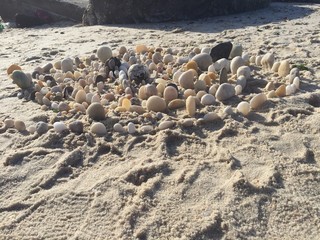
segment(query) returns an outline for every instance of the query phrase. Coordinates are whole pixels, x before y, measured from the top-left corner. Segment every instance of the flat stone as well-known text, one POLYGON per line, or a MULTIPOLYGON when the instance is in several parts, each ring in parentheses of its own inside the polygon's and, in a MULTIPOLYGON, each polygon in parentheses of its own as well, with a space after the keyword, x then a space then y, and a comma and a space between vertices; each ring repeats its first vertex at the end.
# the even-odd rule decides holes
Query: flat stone
POLYGON ((213 62, 215 62, 220 59, 224 58, 228 59, 231 51, 232 49, 232 43, 230 42, 224 42, 217 45, 211 49, 210 54, 211 57, 213 62))

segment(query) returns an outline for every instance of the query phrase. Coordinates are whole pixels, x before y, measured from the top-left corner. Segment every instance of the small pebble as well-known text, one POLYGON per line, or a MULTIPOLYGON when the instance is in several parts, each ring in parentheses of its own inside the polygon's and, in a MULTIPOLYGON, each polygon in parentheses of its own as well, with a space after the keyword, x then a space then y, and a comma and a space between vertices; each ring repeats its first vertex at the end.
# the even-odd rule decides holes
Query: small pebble
POLYGON ((15 125, 15 121, 12 119, 5 119, 4 122, 4 126, 7 128, 13 128, 15 125))
POLYGON ((127 127, 128 129, 128 133, 130 134, 134 134, 136 132, 136 128, 134 123, 130 122, 129 122, 127 127))
POLYGON ((113 128, 115 132, 117 132, 121 133, 125 132, 125 130, 123 126, 119 123, 115 123, 117 124, 114 124, 113 128))
POLYGON ((26 126, 24 122, 19 120, 15 120, 17 121, 14 121, 14 126, 17 130, 21 132, 26 130, 26 126))
POLYGON ((84 123, 78 120, 77 120, 75 121, 74 121, 69 124, 69 128, 71 132, 79 134, 83 133, 84 128, 83 124, 84 123))
POLYGON ((41 121, 37 123, 36 126, 36 132, 40 135, 41 135, 47 132, 49 127, 47 123, 41 121))
POLYGON ((253 97, 250 101, 250 107, 253 109, 257 109, 261 107, 267 100, 267 96, 263 93, 260 93, 253 97))
POLYGON ((174 126, 174 122, 170 120, 166 120, 168 121, 163 121, 159 124, 158 128, 160 129, 158 130, 164 130, 170 128, 172 128, 174 126))
POLYGON ((91 133, 95 134, 99 136, 105 135, 107 132, 107 130, 104 124, 99 122, 96 122, 92 124, 90 128, 91 133))
POLYGON ((248 102, 244 101, 240 102, 237 106, 237 111, 243 115, 246 116, 249 114, 250 110, 250 104, 248 102))

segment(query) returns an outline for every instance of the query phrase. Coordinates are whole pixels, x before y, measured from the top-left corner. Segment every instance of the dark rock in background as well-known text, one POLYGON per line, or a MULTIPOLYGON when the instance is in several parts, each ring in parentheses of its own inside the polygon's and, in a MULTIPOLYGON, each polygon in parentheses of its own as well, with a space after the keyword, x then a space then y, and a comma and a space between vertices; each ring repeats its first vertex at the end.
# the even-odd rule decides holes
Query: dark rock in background
POLYGON ((1 0, 0 9, 0 15, 4 21, 11 21, 15 19, 15 15, 18 14, 33 17, 38 10, 46 11, 52 16, 54 21, 57 20, 66 19, 81 22, 82 20, 83 13, 85 9, 81 6, 76 4, 72 4, 71 2, 58 0, 1 0))
POLYGON ((194 1, 186 0, 122 0, 90 0, 83 17, 83 23, 86 25, 105 24, 151 22, 158 22, 182 20, 203 18, 236 13, 258 9, 268 6, 270 0, 198 0, 194 1))

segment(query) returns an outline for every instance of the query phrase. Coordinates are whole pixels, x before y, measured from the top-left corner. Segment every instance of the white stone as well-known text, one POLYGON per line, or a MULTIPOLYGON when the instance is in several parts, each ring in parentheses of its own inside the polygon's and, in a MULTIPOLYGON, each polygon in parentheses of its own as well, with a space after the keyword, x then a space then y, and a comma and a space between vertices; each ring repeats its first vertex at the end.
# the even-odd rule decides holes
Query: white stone
POLYGON ((300 87, 300 78, 299 77, 295 77, 292 84, 294 85, 296 89, 299 89, 300 87))
POLYGON ((129 122, 127 127, 128 129, 128 133, 130 134, 134 134, 136 132, 136 128, 134 123, 130 122, 129 122))
POLYGON ((55 122, 53 125, 54 130, 58 133, 60 133, 68 129, 65 123, 63 122, 55 122))
POLYGON ((240 102, 237 106, 237 111, 245 116, 247 116, 249 114, 250 110, 250 104, 248 103, 249 102, 244 101, 240 102))

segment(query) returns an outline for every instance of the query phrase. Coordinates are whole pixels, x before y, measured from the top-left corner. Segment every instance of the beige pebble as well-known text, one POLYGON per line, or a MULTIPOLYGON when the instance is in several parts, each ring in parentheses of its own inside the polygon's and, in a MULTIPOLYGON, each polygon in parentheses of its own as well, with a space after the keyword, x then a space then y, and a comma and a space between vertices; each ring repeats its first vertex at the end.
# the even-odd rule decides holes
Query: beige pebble
POLYGON ((187 70, 188 71, 182 73, 179 78, 179 83, 182 88, 187 89, 194 89, 194 71, 193 73, 192 69, 191 69, 187 70))
POLYGON ((270 70, 272 67, 274 63, 275 59, 275 57, 273 53, 267 53, 262 57, 261 61, 262 67, 267 70, 270 70))
POLYGON ((275 90, 275 86, 273 81, 269 82, 268 82, 265 88, 266 92, 267 91, 275 90))
POLYGON ((196 106, 195 97, 193 96, 189 96, 186 100, 186 110, 189 116, 192 117, 195 115, 196 111, 196 106))
POLYGON ((192 89, 186 89, 184 92, 184 98, 186 99, 190 96, 196 96, 196 92, 192 89))
POLYGON ((184 100, 180 99, 175 99, 171 101, 170 101, 168 105, 168 108, 171 110, 175 110, 180 108, 184 108, 186 106, 186 102, 184 100))
POLYGON ((4 126, 7 128, 13 128, 15 125, 15 121, 12 119, 5 119, 4 122, 4 126))
POLYGON ((290 65, 288 60, 285 60, 281 61, 281 62, 278 69, 278 75, 281 77, 286 77, 290 72, 290 65))
POLYGON ((272 66, 271 70, 273 73, 277 73, 280 65, 280 62, 274 62, 273 66, 272 66))
POLYGON ((99 122, 95 122, 97 123, 93 123, 90 128, 91 133, 95 134, 99 136, 105 135, 107 132, 107 130, 104 124, 99 122))
POLYGON ((268 100, 269 98, 273 98, 278 97, 275 90, 271 90, 267 95, 268 100))
POLYGON ((275 92, 278 97, 282 97, 286 96, 286 86, 283 84, 281 85, 277 88, 275 92))
POLYGON ((80 89, 81 90, 78 90, 75 97, 75 101, 78 103, 82 103, 86 101, 86 92, 84 90, 80 89))
POLYGON ((260 93, 253 97, 250 101, 250 107, 253 109, 257 109, 261 107, 267 100, 267 96, 263 93, 260 93))
POLYGON ((148 110, 148 111, 161 112, 165 112, 166 110, 166 103, 164 99, 158 96, 151 96, 147 101, 146 106, 148 110))
POLYGON ((181 126, 186 127, 190 127, 194 125, 194 119, 192 118, 188 118, 180 120, 180 122, 181 126))
POLYGON ((130 112, 135 112, 141 115, 141 114, 145 113, 145 109, 141 106, 135 105, 131 105, 130 110, 130 112))
POLYGON ((168 120, 164 121, 162 121, 159 125, 159 127, 158 125, 159 130, 164 130, 170 128, 172 128, 174 125, 174 121, 168 120))
POLYGON ((250 104, 248 102, 244 101, 240 102, 237 106, 237 111, 243 115, 246 116, 249 114, 250 110, 250 104))
POLYGON ((145 126, 141 126, 139 130, 140 132, 140 133, 144 134, 147 133, 151 133, 149 132, 153 131, 153 126, 149 125, 143 125, 145 126))
POLYGON ((173 100, 177 98, 178 98, 178 92, 175 87, 171 86, 167 86, 164 90, 163 96, 166 102, 168 103, 173 100))
POLYGON ((26 126, 24 122, 19 120, 15 120, 17 121, 14 121, 14 126, 17 130, 21 132, 26 130, 26 126))

